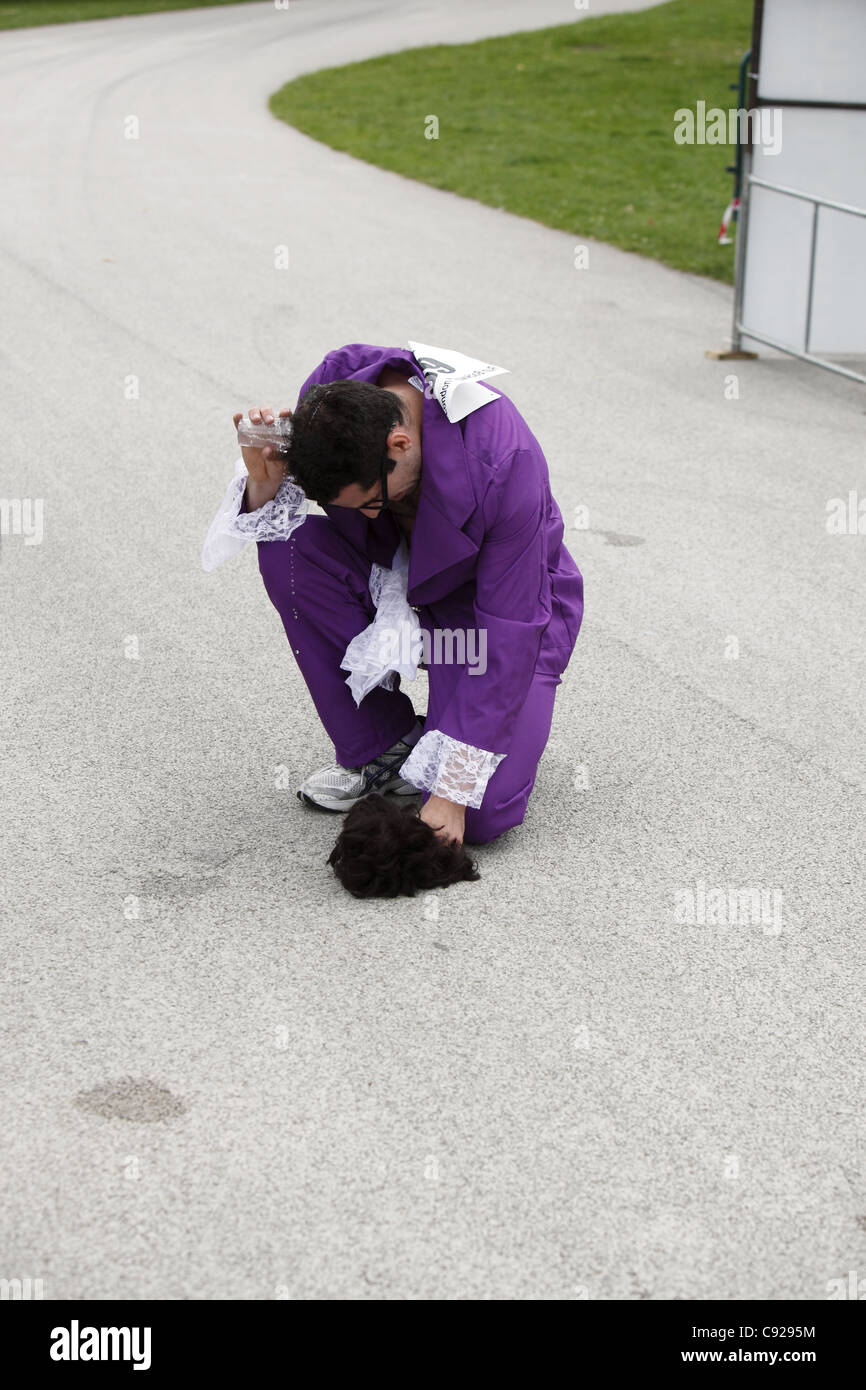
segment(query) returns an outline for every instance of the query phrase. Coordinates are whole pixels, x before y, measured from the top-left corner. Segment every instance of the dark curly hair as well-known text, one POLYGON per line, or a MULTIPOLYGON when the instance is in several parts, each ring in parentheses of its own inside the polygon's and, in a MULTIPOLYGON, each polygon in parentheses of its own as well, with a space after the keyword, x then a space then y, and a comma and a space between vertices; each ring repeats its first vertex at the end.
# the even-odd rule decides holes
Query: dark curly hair
POLYGON ((340 380, 313 387, 306 392, 292 418, 292 432, 286 459, 287 470, 308 497, 322 505, 330 503, 345 487, 355 483, 366 489, 378 482, 382 463, 386 457, 388 436, 395 425, 407 423, 402 401, 396 394, 371 382, 340 380))
POLYGON ((469 858, 463 845, 439 839, 432 827, 420 820, 415 809, 399 805, 379 793, 371 793, 353 806, 346 816, 343 828, 327 861, 344 887, 357 898, 411 896, 420 891, 446 886, 461 881, 474 881, 480 879, 476 863, 469 858))

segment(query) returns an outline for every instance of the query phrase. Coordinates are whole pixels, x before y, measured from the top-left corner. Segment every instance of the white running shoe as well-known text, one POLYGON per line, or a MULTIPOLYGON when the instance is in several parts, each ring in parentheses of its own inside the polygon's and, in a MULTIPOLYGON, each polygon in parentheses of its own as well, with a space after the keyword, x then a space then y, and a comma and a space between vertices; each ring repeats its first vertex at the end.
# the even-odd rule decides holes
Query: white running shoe
POLYGON ((424 716, 419 716, 415 727, 407 739, 401 739, 376 758, 360 767, 347 768, 334 764, 310 776, 297 791, 298 798, 316 808, 345 813, 358 801, 374 792, 408 796, 420 794, 419 789, 399 775, 399 768, 407 759, 414 745, 423 732, 424 716))

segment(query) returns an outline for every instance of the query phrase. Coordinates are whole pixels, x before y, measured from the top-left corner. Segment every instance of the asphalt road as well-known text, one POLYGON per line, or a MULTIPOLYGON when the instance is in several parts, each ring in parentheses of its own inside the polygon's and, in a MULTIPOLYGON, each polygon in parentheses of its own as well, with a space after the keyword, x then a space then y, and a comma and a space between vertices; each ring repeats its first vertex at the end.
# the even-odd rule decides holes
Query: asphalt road
POLYGON ((866 1270, 863 1113, 864 537, 827 534, 826 502, 865 487, 863 388, 773 353, 735 365, 704 358, 730 332, 731 290, 596 243, 576 271, 576 238, 372 168, 314 143, 270 117, 265 97, 293 74, 385 51, 573 20, 571 4, 293 0, 287 12, 263 4, 0 34, 3 499, 42 503, 42 535, 0 537, 3 630, 2 1171, 2 1278, 42 1278, 46 1298, 826 1299, 828 1281, 866 1270), (413 901, 357 903, 329 875, 335 821, 302 808, 293 789, 332 755, 250 554, 206 576, 199 548, 235 458, 231 413, 251 404, 293 405, 299 384, 327 350, 350 340, 402 344, 410 338, 454 347, 511 368, 502 382, 545 447, 571 550, 586 574, 586 615, 525 825, 477 852, 483 879, 413 901), (699 882, 723 910, 682 922, 699 882), (734 893, 762 893, 766 911, 754 921, 734 893))

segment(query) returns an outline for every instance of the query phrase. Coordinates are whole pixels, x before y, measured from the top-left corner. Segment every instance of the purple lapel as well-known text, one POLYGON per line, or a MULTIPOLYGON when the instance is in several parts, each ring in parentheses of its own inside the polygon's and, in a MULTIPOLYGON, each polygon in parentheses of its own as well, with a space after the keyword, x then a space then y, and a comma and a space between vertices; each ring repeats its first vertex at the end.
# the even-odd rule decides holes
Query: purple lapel
POLYGON ((425 395, 422 428, 422 484, 412 536, 408 581, 408 600, 417 606, 443 597, 455 587, 453 569, 473 563, 479 549, 462 528, 477 506, 465 452, 461 425, 450 423, 437 402, 425 395))

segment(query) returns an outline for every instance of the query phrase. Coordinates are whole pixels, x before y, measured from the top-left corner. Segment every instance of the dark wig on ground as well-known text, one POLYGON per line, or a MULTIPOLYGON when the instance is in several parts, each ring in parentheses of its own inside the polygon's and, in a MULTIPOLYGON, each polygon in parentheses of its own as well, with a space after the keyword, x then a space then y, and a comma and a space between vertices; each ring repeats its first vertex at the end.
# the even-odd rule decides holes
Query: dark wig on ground
POLYGON ((371 382, 341 380, 309 388, 292 417, 292 431, 286 463, 287 470, 308 497, 322 505, 329 503, 347 486, 356 483, 365 489, 371 488, 379 481, 382 464, 387 455, 387 437, 396 425, 406 423, 402 402, 396 394, 371 382))
POLYGON ((371 793, 353 806, 346 816, 343 828, 328 861, 343 886, 355 897, 396 897, 402 894, 414 896, 417 892, 446 886, 461 881, 474 881, 480 878, 476 864, 469 858, 463 845, 441 840, 430 825, 420 820, 415 809, 400 805, 378 793, 371 793))

